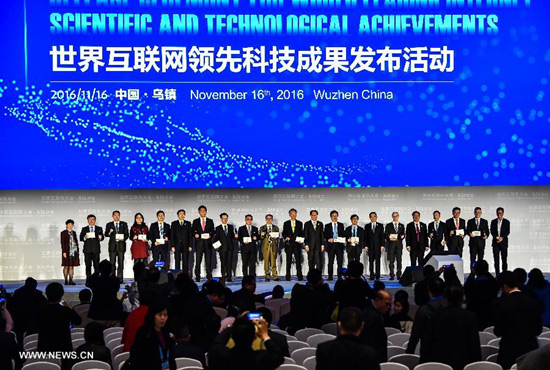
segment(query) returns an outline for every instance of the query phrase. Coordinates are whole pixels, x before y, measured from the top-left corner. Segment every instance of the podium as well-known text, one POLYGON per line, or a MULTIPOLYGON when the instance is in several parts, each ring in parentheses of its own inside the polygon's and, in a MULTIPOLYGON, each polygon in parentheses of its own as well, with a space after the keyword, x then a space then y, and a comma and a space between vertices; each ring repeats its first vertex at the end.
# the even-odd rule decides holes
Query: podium
MULTIPOLYGON (((433 254, 425 264, 426 265, 430 265, 434 267, 436 271, 445 265, 449 265, 453 264, 456 270, 458 278, 459 278, 462 284, 464 284, 464 264, 462 259, 459 255, 455 254, 433 254)), ((441 277, 443 278, 443 274, 441 277)))

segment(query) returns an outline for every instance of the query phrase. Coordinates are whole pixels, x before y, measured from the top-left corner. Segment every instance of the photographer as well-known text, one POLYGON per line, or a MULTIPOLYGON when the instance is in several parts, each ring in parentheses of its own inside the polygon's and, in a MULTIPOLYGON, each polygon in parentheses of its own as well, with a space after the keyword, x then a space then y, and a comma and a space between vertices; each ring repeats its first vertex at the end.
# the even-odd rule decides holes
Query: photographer
POLYGON ((365 309, 369 299, 373 297, 374 293, 368 282, 363 279, 363 272, 364 268, 363 264, 357 261, 353 261, 348 264, 348 268, 344 274, 346 279, 337 281, 334 287, 334 292, 339 305, 338 309, 341 313, 345 307, 356 307, 361 310, 365 309))

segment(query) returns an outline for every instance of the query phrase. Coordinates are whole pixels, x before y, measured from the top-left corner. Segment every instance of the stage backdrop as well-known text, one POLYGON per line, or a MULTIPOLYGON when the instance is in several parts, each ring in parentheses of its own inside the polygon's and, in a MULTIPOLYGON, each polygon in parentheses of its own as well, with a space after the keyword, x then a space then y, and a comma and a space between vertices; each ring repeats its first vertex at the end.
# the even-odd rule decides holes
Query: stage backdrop
MULTIPOLYGON (((464 219, 472 218, 474 206, 483 207, 483 217, 489 220, 494 219, 496 207, 505 207, 505 217, 511 220, 510 248, 509 255, 510 268, 521 267, 528 269, 537 267, 546 272, 550 271, 550 247, 548 243, 550 231, 550 187, 523 187, 411 188, 374 188, 352 189, 335 188, 315 189, 248 189, 204 190, 99 190, 43 191, 0 191, 0 280, 21 280, 30 275, 41 280, 62 278, 61 258, 59 236, 64 227, 65 220, 72 217, 76 222, 75 228, 78 232, 86 223, 86 216, 91 213, 95 214, 99 225, 103 227, 111 218, 111 213, 115 208, 120 210, 124 221, 131 223, 136 212, 143 212, 147 225, 155 220, 155 212, 160 209, 166 212, 168 222, 174 220, 178 209, 185 208, 188 220, 196 218, 198 205, 205 204, 208 208, 208 216, 214 219, 215 225, 219 224, 219 213, 228 212, 231 222, 237 226, 243 225, 245 213, 254 215, 254 225, 262 226, 266 212, 274 214, 276 224, 281 226, 288 217, 287 211, 294 206, 298 211, 298 218, 303 221, 309 220, 309 210, 316 209, 320 212, 320 220, 327 223, 331 209, 339 210, 341 220, 348 226, 350 214, 357 213, 360 217, 360 224, 367 222, 369 211, 377 211, 380 223, 390 222, 392 211, 399 211, 403 223, 410 222, 412 210, 421 211, 423 222, 430 222, 432 210, 440 210, 444 219, 451 217, 451 208, 460 205, 464 219)), ((132 264, 129 247, 126 256, 125 277, 132 278, 132 264)), ((108 258, 107 243, 103 241, 101 258, 108 258)), ((492 253, 490 246, 486 248, 486 258, 492 267, 492 253)), ((84 278, 84 265, 76 269, 76 278, 84 278)), ((257 273, 263 276, 263 262, 257 265, 257 273)), ((283 254, 279 268, 284 273, 285 259, 283 254)), ((241 275, 240 256, 236 266, 237 275, 241 275)), ((469 262, 469 249, 465 246, 465 263, 469 262)), ((405 250, 404 261, 407 266, 410 258, 405 250)), ((213 275, 219 276, 219 261, 213 275)), ((387 263, 382 272, 387 273, 387 263)))

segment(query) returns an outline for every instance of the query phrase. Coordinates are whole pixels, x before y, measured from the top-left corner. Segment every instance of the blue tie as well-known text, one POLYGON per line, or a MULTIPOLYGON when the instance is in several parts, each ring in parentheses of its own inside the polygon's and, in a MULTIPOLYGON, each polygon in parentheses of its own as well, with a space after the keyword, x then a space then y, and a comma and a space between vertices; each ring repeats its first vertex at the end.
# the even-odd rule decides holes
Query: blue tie
POLYGON ((335 240, 338 236, 337 227, 335 223, 333 230, 333 237, 335 240))

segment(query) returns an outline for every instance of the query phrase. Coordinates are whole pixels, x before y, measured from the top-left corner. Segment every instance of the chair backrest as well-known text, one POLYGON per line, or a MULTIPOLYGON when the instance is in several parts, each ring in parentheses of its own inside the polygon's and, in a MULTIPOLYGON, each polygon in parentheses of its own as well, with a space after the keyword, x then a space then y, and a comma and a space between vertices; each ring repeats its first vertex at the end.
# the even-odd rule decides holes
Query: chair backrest
POLYGON ((484 362, 489 356, 490 356, 498 353, 499 349, 498 347, 489 345, 482 345, 481 348, 481 357, 484 362))
POLYGON ((392 343, 392 345, 396 346, 400 346, 403 347, 405 343, 409 341, 410 337, 410 334, 406 333, 399 333, 397 334, 393 334, 389 336, 388 336, 387 340, 392 343))
POLYGON ((396 346, 388 346, 387 349, 387 358, 391 358, 397 355, 404 354, 405 354, 406 349, 404 347, 396 346))
POLYGON ((305 360, 304 359, 303 366, 308 370, 315 370, 316 366, 316 358, 317 357, 314 356, 310 357, 305 360))
POLYGON ((550 340, 550 332, 544 332, 540 334, 539 337, 540 338, 549 338, 550 340))
POLYGON ((493 362, 483 361, 473 363, 469 364, 464 367, 464 370, 502 370, 502 366, 498 364, 493 362))
POLYGON ((112 351, 113 349, 121 344, 121 338, 115 338, 106 343, 106 347, 110 349, 112 351))
POLYGON ((296 363, 292 358, 288 357, 284 357, 284 360, 283 364, 296 364, 296 363))
POLYGON ((124 328, 122 327, 112 327, 105 329, 103 332, 104 338, 105 338, 110 334, 120 332, 121 334, 124 330, 124 328))
POLYGON ((395 328, 391 327, 385 327, 385 329, 387 336, 389 336, 395 334, 400 334, 401 332, 401 331, 395 328))
POLYGON ((286 337, 287 341, 298 341, 298 340, 295 336, 287 335, 286 337))
POLYGON ((389 359, 389 362, 393 362, 402 364, 408 367, 409 369, 410 370, 414 370, 414 368, 418 365, 420 360, 420 356, 412 354, 401 354, 393 357, 389 359))
POLYGON ((318 344, 335 339, 336 337, 335 335, 327 334, 316 334, 311 336, 307 339, 307 343, 312 347, 316 348, 318 344))
POLYGON ((497 354, 490 355, 486 360, 486 362, 498 363, 497 362, 498 356, 498 352, 497 354))
POLYGON ((494 333, 484 332, 479 332, 480 345, 485 345, 489 344, 489 342, 495 339, 497 339, 496 335, 492 334, 494 333))
POLYGON ((111 370, 111 369, 110 365, 104 362, 95 360, 87 360, 85 361, 79 362, 73 365, 71 369, 72 370, 87 370, 91 369, 98 370, 111 370))
POLYGON ((177 368, 177 370, 203 370, 203 367, 193 366, 187 366, 183 367, 177 368))
POLYGON ((405 365, 399 363, 388 362, 380 364, 380 369, 383 370, 408 370, 409 368, 405 365))
POLYGON ((550 344, 550 338, 539 337, 538 339, 538 343, 539 347, 542 347, 546 345, 550 344))
POLYGON ((30 364, 25 364, 22 368, 22 370, 61 370, 61 367, 58 365, 50 362, 42 361, 37 361, 39 362, 28 363, 30 364))
POLYGON ((316 356, 316 349, 314 348, 301 348, 303 349, 294 350, 296 351, 292 352, 291 357, 298 365, 303 365, 304 360, 310 357, 315 356, 316 356))
POLYGON ((550 332, 550 328, 543 326, 542 329, 542 333, 550 332))
POLYGON ((115 356, 114 355, 113 364, 113 370, 118 370, 121 364, 129 358, 130 353, 128 352, 123 352, 119 354, 115 356))
POLYGON ((256 302, 255 305, 256 309, 263 307, 265 307, 265 305, 259 302, 256 302))
POLYGON ((122 343, 111 350, 111 355, 112 361, 118 355, 124 352, 124 346, 122 343))
POLYGON ((32 335, 25 336, 23 340, 23 344, 25 346, 29 342, 33 341, 37 341, 38 339, 38 334, 30 334, 32 335))
POLYGON ((288 341, 289 351, 290 354, 292 354, 295 350, 303 348, 309 348, 310 346, 306 342, 298 341, 288 341))
POLYGON ((73 341, 79 339, 84 339, 84 332, 72 332, 71 334, 71 338, 73 341))
POLYGON ((25 351, 29 351, 36 350, 37 349, 38 341, 39 340, 30 340, 32 341, 28 341, 25 345, 24 343, 24 349, 25 351))
POLYGON ((280 299, 275 299, 267 300, 265 304, 266 307, 271 308, 274 310, 272 311, 273 317, 273 322, 278 322, 281 315, 281 311, 280 309, 281 305, 285 304, 285 303, 289 302, 289 299, 285 298, 278 298, 280 299))
POLYGON ((487 332, 493 334, 494 334, 494 326, 490 326, 486 328, 482 331, 487 332))
POLYGON ((61 367, 61 359, 42 359, 35 358, 31 359, 28 359, 23 363, 28 364, 36 362, 46 362, 56 364, 61 367))
POLYGON ((176 367, 179 368, 189 366, 196 366, 202 368, 202 363, 199 361, 195 359, 187 358, 177 358, 175 359, 176 363, 176 367))
POLYGON ((225 319, 227 317, 228 313, 228 312, 225 308, 219 307, 213 307, 217 315, 220 316, 221 320, 225 319))
POLYGON ((425 363, 417 365, 414 369, 415 370, 452 370, 454 369, 450 366, 446 364, 435 362, 427 362, 429 363, 425 363))
POLYGON ((85 329, 83 328, 77 328, 73 327, 72 329, 71 327, 71 333, 81 332, 84 333, 85 329))
POLYGON ((290 311, 290 302, 285 302, 287 303, 283 303, 280 307, 280 316, 282 316, 289 313, 290 311))
POLYGON ((494 339, 488 342, 487 345, 498 347, 499 347, 501 338, 497 338, 495 339, 494 339))
POLYGON ((296 338, 300 341, 307 342, 307 338, 308 338, 313 335, 318 334, 325 334, 322 330, 314 328, 306 328, 304 329, 298 330, 295 334, 296 338))
POLYGON ((282 364, 275 370, 307 370, 305 367, 295 364, 282 364))
POLYGON ((121 339, 122 337, 122 332, 112 332, 114 333, 110 333, 105 336, 104 335, 104 339, 105 343, 109 343, 111 340, 116 339, 121 339))
POLYGON ((281 334, 287 336, 289 335, 286 331, 279 329, 269 329, 273 332, 281 334))
POLYGON ((329 323, 322 326, 321 329, 322 330, 327 334, 336 335, 334 336, 338 335, 338 328, 337 323, 329 323))
POLYGON ((85 340, 82 338, 78 338, 80 339, 76 339, 72 340, 72 344, 74 350, 75 349, 84 344, 85 344, 85 340))

